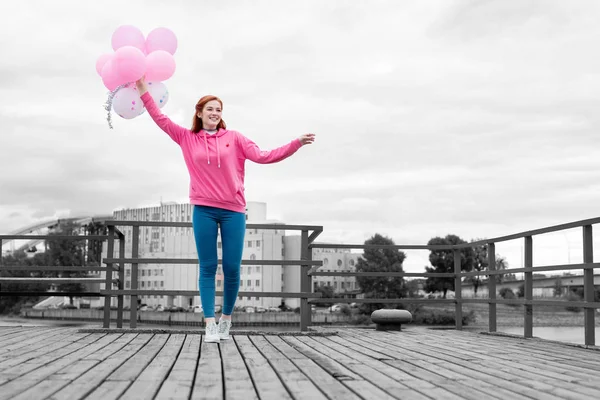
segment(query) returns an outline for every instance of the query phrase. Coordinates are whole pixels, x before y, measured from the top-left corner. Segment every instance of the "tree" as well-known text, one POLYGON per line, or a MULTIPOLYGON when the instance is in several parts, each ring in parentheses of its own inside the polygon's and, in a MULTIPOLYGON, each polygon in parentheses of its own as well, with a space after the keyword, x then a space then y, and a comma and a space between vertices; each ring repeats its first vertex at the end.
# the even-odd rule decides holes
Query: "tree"
MULTIPOLYGON (((473 246, 473 267, 472 269, 479 272, 486 271, 489 269, 488 254, 488 244, 484 244, 480 245, 473 246)), ((472 283, 475 296, 477 295, 478 289, 481 284, 482 284, 484 279, 482 275, 477 275, 475 276, 471 276, 466 278, 466 282, 470 282, 472 283)), ((473 241, 478 241, 481 239, 477 239, 473 241)))
MULTIPOLYGON (((61 235, 71 235, 75 236, 79 234, 80 227, 70 221, 68 222, 59 224, 55 231, 48 235, 47 246, 47 257, 48 265, 57 266, 85 266, 85 240, 52 239, 52 236, 61 235)), ((84 292, 88 288, 82 283, 66 283, 58 285, 58 290, 64 292, 84 292)), ((86 271, 64 271, 55 275, 65 278, 75 278, 88 276, 86 271)), ((73 304, 73 296, 69 295, 70 304, 73 304)))
MULTIPOLYGON (((489 271, 489 260, 488 256, 489 244, 483 244, 481 245, 477 245, 473 247, 474 258, 473 259, 473 270, 478 271, 489 271)), ((477 294, 478 288, 489 279, 481 275, 469 277, 465 280, 473 284, 475 296, 477 294)), ((498 254, 495 254, 495 271, 507 270, 508 266, 506 259, 498 254)), ((497 283, 500 283, 508 279, 510 274, 499 274, 493 276, 497 283)), ((472 241, 481 241, 485 239, 476 239, 472 241)), ((513 280, 517 279, 513 276, 513 280)))
MULTIPOLYGON (((424 267, 427 273, 454 273, 454 250, 431 250, 429 258, 432 267, 424 267)), ((425 291, 431 293, 439 291, 443 293, 445 299, 448 290, 454 290, 454 278, 450 277, 446 278, 442 277, 428 277, 425 283, 425 291)), ((473 267, 474 257, 473 248, 468 247, 460 249, 461 263, 461 271, 471 271, 473 267)), ((432 238, 427 245, 454 245, 468 243, 456 235, 450 234, 444 238, 438 237, 432 238)))
MULTIPOLYGON (((22 306, 29 303, 37 303, 47 290, 49 285, 40 283, 2 283, 1 287, 3 292, 9 291, 20 292, 40 292, 40 296, 4 296, 0 297, 0 314, 18 313, 22 306)), ((2 266, 16 267, 9 271, 0 271, 0 276, 5 277, 20 277, 41 276, 41 274, 28 270, 20 269, 19 267, 38 265, 44 265, 45 258, 43 254, 36 254, 33 258, 29 258, 24 251, 19 250, 9 255, 2 257, 2 266)))
MULTIPOLYGON (((404 253, 396 249, 388 249, 366 248, 362 257, 358 259, 356 266, 356 272, 403 272, 402 262, 407 258, 404 253)), ((376 277, 358 276, 357 281, 363 292, 366 298, 381 298, 392 299, 405 297, 406 291, 403 277, 376 277)), ((375 234, 374 236, 364 242, 365 245, 395 245, 392 239, 383 236, 379 234, 375 234)), ((371 311, 375 307, 383 308, 381 304, 371 304, 369 308, 371 311)))
POLYGON ((554 289, 554 293, 553 293, 555 297, 559 297, 562 296, 563 289, 561 277, 557 277, 555 282, 554 289))
MULTIPOLYGON (((334 291, 331 285, 325 285, 323 286, 319 286, 315 289, 314 293, 321 293, 321 298, 333 298, 334 296, 334 291)), ((315 303, 315 306, 329 306, 332 304, 330 303, 315 303)))

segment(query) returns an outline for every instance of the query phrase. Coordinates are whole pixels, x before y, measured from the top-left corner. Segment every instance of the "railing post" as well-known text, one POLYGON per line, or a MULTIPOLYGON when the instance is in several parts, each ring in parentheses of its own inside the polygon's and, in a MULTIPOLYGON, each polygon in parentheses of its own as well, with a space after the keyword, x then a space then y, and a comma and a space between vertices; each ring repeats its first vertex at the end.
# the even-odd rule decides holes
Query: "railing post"
POLYGON ((453 253, 454 255, 455 290, 455 320, 457 330, 462 330, 462 301, 461 262, 461 254, 458 249, 454 249, 453 253))
MULTIPOLYGON (((300 331, 307 331, 311 321, 311 309, 307 298, 300 298, 300 331)), ((310 277, 308 274, 310 269, 310 265, 301 265, 300 272, 300 290, 305 294, 311 292, 310 283, 310 277)), ((308 233, 307 229, 301 232, 301 260, 309 260, 313 257, 309 248, 308 233)))
MULTIPOLYGON (((496 299, 496 279, 498 275, 488 275, 488 290, 490 302, 489 303, 489 332, 497 332, 497 309, 495 301, 496 299)), ((496 270, 495 247, 495 243, 488 243, 488 271, 492 272, 496 270)))
MULTIPOLYGON (((586 346, 595 346, 595 308, 584 308, 584 321, 585 343, 586 346)), ((591 225, 583 226, 583 262, 587 264, 589 263, 593 263, 593 231, 591 225)), ((594 302, 595 293, 594 280, 594 269, 584 269, 584 302, 594 302)))
MULTIPOLYGON (((110 294, 105 294, 104 305, 103 328, 110 328, 110 324, 111 302, 112 298, 110 294)), ((107 258, 114 258, 114 244, 115 226, 108 226, 108 236, 109 234, 107 245, 107 258)), ((113 268, 112 263, 106 263, 105 282, 105 290, 108 291, 112 290, 113 268)))
MULTIPOLYGON (((533 247, 532 236, 526 236, 524 239, 525 244, 524 255, 524 267, 526 271, 524 274, 524 297, 526 301, 533 301, 533 247)), ((530 304, 524 304, 524 338, 533 338, 533 306, 530 304)))
MULTIPOLYGON (((138 295, 130 295, 130 328, 137 328, 137 305, 138 295)), ((139 232, 140 230, 138 225, 134 225, 132 228, 132 258, 138 258, 139 248, 139 232)), ((131 266, 131 289, 134 290, 138 289, 138 263, 134 262, 131 266)))
MULTIPOLYGON (((117 328, 122 328, 123 322, 123 315, 124 297, 122 293, 117 296, 117 328)), ((120 262, 118 274, 119 278, 118 289, 123 290, 124 288, 125 272, 124 262, 120 262)), ((123 234, 119 232, 119 258, 125 258, 125 239, 123 234)))

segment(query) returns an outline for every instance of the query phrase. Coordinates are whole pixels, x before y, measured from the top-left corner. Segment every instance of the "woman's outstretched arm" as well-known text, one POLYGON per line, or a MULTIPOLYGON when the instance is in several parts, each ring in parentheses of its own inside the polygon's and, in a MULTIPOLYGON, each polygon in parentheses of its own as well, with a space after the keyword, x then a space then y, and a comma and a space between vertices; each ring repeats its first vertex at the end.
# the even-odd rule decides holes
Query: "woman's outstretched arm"
POLYGON ((301 147, 306 144, 310 144, 314 142, 315 136, 314 134, 306 134, 281 147, 271 150, 261 150, 254 142, 240 134, 239 135, 240 144, 243 150, 245 157, 250 160, 257 163, 264 164, 275 163, 284 160, 293 154, 301 147))
POLYGON ((181 139, 189 130, 173 122, 165 115, 164 115, 156 104, 148 91, 148 86, 145 81, 144 76, 139 80, 135 82, 142 101, 148 112, 157 125, 172 138, 175 142, 179 144, 181 143, 181 139))

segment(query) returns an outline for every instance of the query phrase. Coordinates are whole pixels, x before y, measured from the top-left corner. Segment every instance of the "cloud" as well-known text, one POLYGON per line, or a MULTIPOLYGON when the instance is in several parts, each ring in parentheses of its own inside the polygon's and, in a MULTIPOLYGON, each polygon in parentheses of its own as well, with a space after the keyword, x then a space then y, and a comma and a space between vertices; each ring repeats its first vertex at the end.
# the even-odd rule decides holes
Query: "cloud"
MULTIPOLYGON (((595 2, 522 1, 318 2, 237 1, 207 5, 199 2, 79 2, 64 0, 55 2, 27 1, 14 8, 8 3, 0 5, 1 13, 11 15, 0 28, 0 42, 5 56, 0 61, 0 232, 7 232, 56 214, 106 214, 117 208, 159 203, 159 199, 186 201, 189 178, 178 147, 144 115, 128 122, 113 115, 114 129, 109 131, 103 107, 107 94, 94 68, 97 56, 110 50, 110 34, 121 24, 133 24, 147 33, 158 25, 173 28, 179 40, 176 74, 166 83, 172 96, 163 111, 181 125, 188 126, 198 97, 211 92, 225 100, 224 117, 228 124, 266 149, 279 146, 306 132, 317 133, 317 142, 277 165, 246 164, 246 199, 267 202, 270 216, 287 222, 324 225, 323 240, 360 243, 378 231, 404 243, 425 243, 431 237, 455 233, 464 238, 491 237, 597 215, 600 156, 597 146, 600 56, 592 50, 600 30, 594 17, 599 7, 595 2)), ((505 250, 520 263, 519 246, 505 250)), ((424 259, 412 257, 416 269, 424 259)))

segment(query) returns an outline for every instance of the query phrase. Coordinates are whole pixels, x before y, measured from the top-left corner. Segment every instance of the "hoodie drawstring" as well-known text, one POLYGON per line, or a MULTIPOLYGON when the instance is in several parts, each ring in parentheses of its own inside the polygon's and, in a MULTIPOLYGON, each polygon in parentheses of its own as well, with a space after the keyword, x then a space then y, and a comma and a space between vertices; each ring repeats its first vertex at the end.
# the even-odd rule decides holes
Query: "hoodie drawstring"
POLYGON ((220 155, 219 140, 217 135, 215 138, 216 140, 217 154, 218 168, 220 168, 220 155))
POLYGON ((208 148, 207 135, 205 131, 204 135, 205 147, 208 163, 210 166, 210 158, 208 148))
MULTIPOLYGON (((206 130, 204 134, 205 148, 207 157, 207 161, 210 166, 210 157, 208 147, 207 135, 206 130)), ((215 136, 216 141, 217 153, 217 158, 218 168, 220 168, 220 154, 219 141, 218 136, 215 136)))

